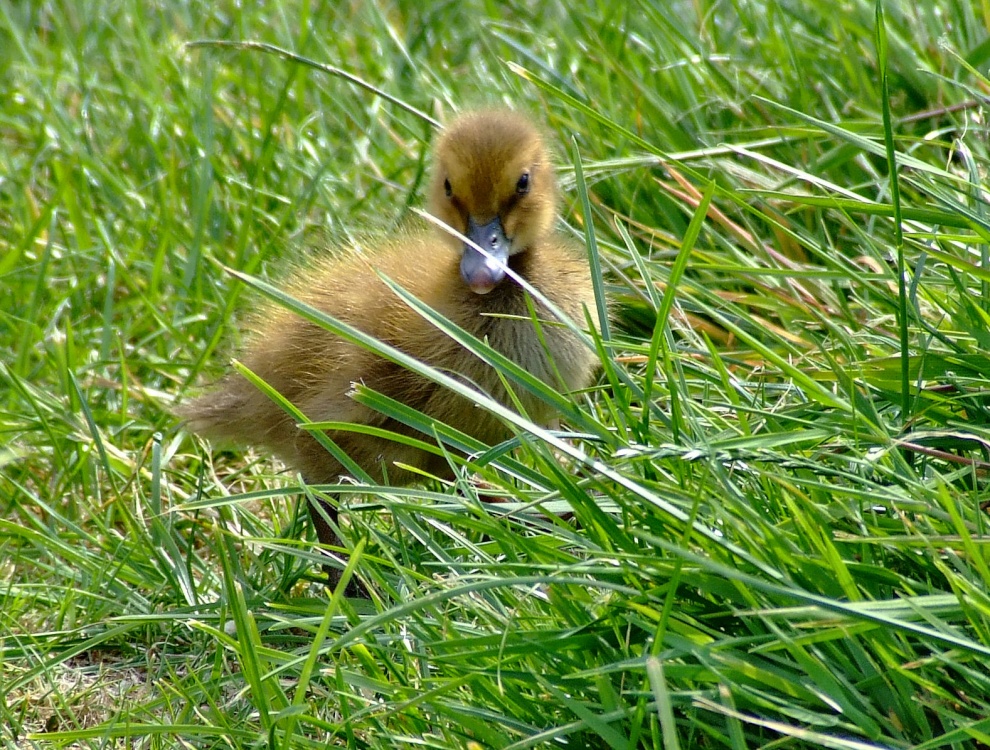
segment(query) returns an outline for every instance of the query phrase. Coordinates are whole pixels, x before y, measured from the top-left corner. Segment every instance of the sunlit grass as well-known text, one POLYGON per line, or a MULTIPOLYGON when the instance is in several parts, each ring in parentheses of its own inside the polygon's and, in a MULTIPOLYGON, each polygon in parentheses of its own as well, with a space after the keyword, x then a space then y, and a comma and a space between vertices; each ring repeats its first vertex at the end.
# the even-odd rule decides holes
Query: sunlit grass
POLYGON ((986 547, 990 426, 990 224, 985 195, 987 18, 977 3, 886 5, 880 28, 874 4, 789 3, 520 5, 314 4, 90 3, 0 3, 0 443, 0 734, 7 746, 581 748, 990 747, 990 558, 986 547), (408 303, 515 382, 558 406, 566 418, 552 432, 505 413, 517 437, 504 446, 482 446, 360 386, 354 398, 424 430, 423 440, 450 454, 458 479, 398 490, 359 482, 339 492, 347 573, 365 581, 370 598, 352 600, 319 585, 319 556, 305 536, 307 493, 321 493, 257 453, 216 451, 180 430, 173 408, 237 354, 239 315, 309 254, 417 219, 435 118, 484 102, 512 103, 544 121, 559 161, 567 231, 596 248, 613 317, 603 335, 588 337, 604 363, 595 388, 561 397, 410 299, 408 303), (391 98, 262 50, 186 46, 194 40, 261 41, 344 70, 391 98))

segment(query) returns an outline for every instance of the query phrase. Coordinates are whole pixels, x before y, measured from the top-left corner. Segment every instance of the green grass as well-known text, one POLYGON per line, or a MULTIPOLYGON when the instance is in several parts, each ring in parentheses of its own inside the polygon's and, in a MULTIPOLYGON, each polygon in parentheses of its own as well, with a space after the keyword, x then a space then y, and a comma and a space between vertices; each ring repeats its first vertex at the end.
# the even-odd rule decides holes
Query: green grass
MULTIPOLYGON (((529 3, 283 3, 0 2, 0 696, 0 736, 7 747, 398 748, 990 748, 990 490, 990 213, 982 183, 988 164, 986 101, 990 5, 961 2, 898 4, 803 2, 592 3, 534 9, 529 3), (172 408, 219 374, 238 346, 237 319, 307 249, 395 226, 420 206, 434 118, 491 101, 512 103, 546 122, 561 168, 566 225, 598 252, 613 313, 596 388, 563 400, 563 431, 550 433, 509 414, 519 438, 492 451, 441 425, 430 438, 464 468, 452 486, 348 489, 342 510, 352 573, 368 581, 372 599, 353 601, 319 587, 299 480, 261 454, 215 451, 180 430, 172 408), (256 50, 185 46, 203 39, 264 41, 358 76, 368 87, 256 50)), ((523 378, 478 342, 464 342, 511 378, 523 378)), ((393 413, 401 407, 364 388, 354 397, 393 413)))

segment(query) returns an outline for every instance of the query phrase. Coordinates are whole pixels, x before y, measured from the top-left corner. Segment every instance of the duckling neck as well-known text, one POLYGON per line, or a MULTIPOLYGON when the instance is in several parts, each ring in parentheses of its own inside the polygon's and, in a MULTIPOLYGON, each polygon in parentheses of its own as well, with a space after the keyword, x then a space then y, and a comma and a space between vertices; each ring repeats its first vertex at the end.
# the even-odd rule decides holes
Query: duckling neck
POLYGON ((531 247, 510 256, 508 261, 508 265, 511 270, 521 277, 529 281, 534 267, 534 257, 536 253, 531 247))

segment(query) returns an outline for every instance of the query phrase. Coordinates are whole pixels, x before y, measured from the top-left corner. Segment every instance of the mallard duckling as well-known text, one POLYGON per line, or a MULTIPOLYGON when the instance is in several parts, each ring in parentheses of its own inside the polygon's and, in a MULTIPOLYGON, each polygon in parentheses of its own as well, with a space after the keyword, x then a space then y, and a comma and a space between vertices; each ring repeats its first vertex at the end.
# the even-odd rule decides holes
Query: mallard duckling
MULTIPOLYGON (((506 405, 513 404, 496 372, 421 317, 383 283, 380 272, 437 311, 557 389, 575 390, 589 385, 597 359, 569 328, 553 325, 533 326, 526 292, 504 272, 507 265, 576 322, 585 321, 584 308, 595 309, 590 269, 581 249, 555 230, 557 192, 550 157, 538 130, 526 117, 513 111, 487 110, 464 114, 445 129, 436 145, 428 194, 428 212, 488 251, 489 258, 447 232, 428 226, 387 239, 373 250, 329 257, 289 279, 284 288, 296 298, 444 372, 454 374, 506 405)), ((408 435, 415 431, 355 402, 348 394, 357 381, 492 445, 510 436, 505 424, 481 408, 442 387, 346 341, 277 305, 266 305, 254 320, 254 331, 241 361, 287 398, 311 421, 338 421, 371 425, 408 435)), ((308 483, 337 483, 344 470, 337 461, 277 405, 236 372, 182 410, 190 429, 208 438, 261 446, 300 472, 308 483)), ((335 431, 329 436, 370 476, 394 485, 412 482, 418 476, 396 464, 412 466, 441 477, 452 475, 446 459, 389 440, 352 432, 335 431)), ((549 423, 555 416, 545 403, 521 391, 515 395, 534 422, 549 423)), ((320 512, 311 513, 321 544, 340 543, 320 512)), ((552 322, 555 315, 534 299, 538 319, 552 322)))

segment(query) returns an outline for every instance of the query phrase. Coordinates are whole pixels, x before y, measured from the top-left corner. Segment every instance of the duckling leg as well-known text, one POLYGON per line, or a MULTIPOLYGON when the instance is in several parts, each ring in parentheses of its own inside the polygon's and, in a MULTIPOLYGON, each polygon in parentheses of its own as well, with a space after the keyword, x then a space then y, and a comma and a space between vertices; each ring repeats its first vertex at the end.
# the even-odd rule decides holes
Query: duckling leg
POLYGON ((319 541, 321 545, 340 546, 340 540, 328 520, 336 524, 338 517, 337 508, 329 502, 316 498, 312 498, 309 505, 310 516, 319 541))
MULTIPOLYGON (((342 547, 341 541, 328 520, 337 523, 338 513, 336 506, 329 502, 318 498, 312 498, 309 504, 309 510, 311 519, 321 546, 332 547, 342 547)), ((342 572, 338 567, 326 562, 322 567, 327 577, 326 587, 332 591, 336 589, 341 579, 342 572)), ((356 578, 352 578, 349 582, 345 591, 346 595, 352 597, 369 598, 368 592, 362 583, 356 578)))

